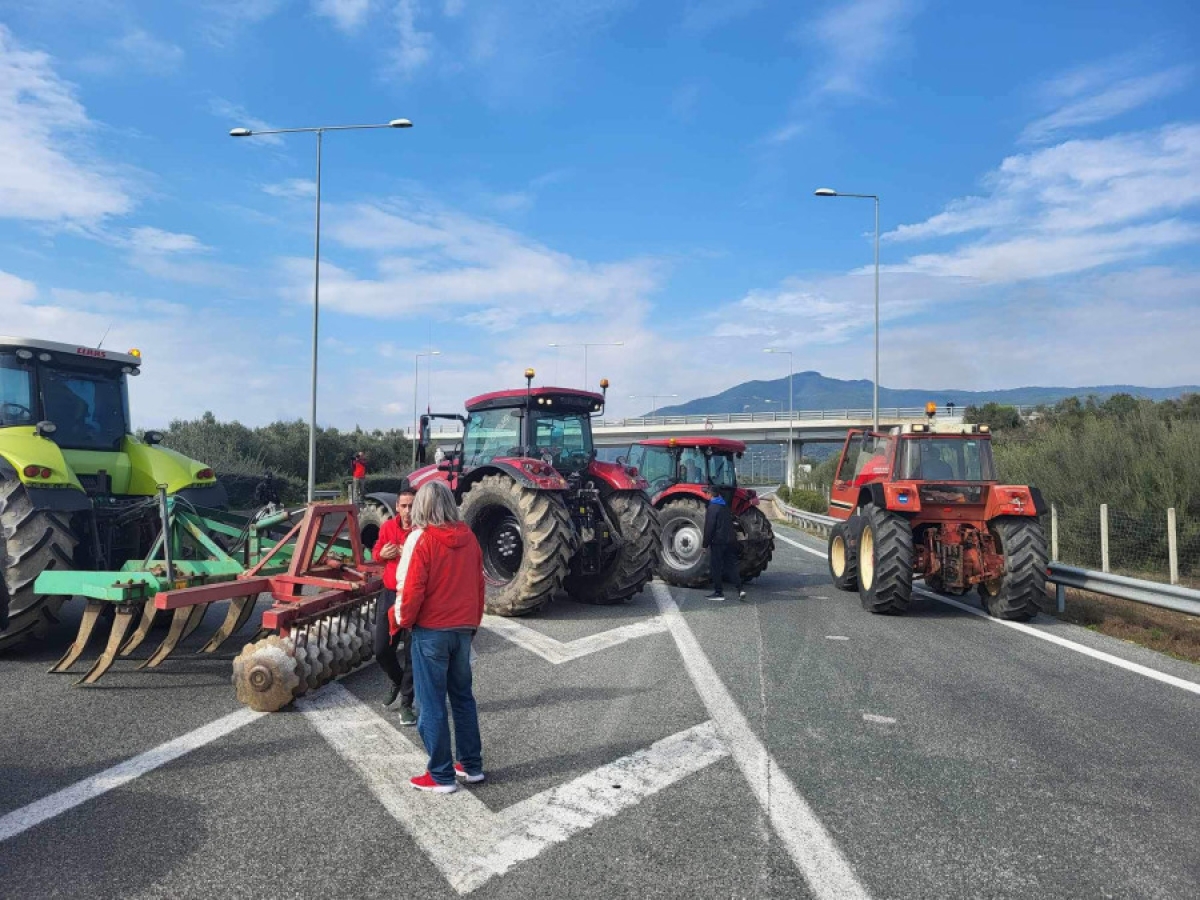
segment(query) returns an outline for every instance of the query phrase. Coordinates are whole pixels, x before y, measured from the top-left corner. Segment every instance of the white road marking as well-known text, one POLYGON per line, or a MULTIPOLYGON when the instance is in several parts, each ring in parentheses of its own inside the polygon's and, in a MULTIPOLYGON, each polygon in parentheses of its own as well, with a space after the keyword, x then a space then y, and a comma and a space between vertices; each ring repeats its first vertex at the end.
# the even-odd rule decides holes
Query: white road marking
POLYGON ((826 640, 839 641, 849 641, 849 636, 834 635, 826 635, 826 640))
POLYGON ((561 642, 513 619, 496 616, 486 616, 481 626, 553 664, 560 664, 616 646, 633 639, 666 631, 666 627, 660 616, 656 616, 568 642, 561 642))
POLYGON ((651 588, 667 626, 676 643, 690 678, 783 845, 817 898, 868 898, 868 893, 831 837, 807 803, 753 731, 692 633, 665 584, 654 582, 651 588))
POLYGON ((883 724, 895 724, 897 720, 893 718, 869 713, 863 713, 862 716, 863 720, 883 724))
MULTIPOLYGON (((1001 625, 1125 670, 1200 695, 1200 684, 1150 668, 1089 647, 1023 623, 1004 620, 991 617, 985 611, 920 587, 914 587, 914 592, 982 618, 994 624, 1001 625)), ((777 533, 776 538, 806 552, 825 558, 827 553, 808 547, 777 533)))
POLYGON ((239 729, 266 714, 247 709, 242 709, 221 718, 43 798, 0 817, 0 842, 7 840, 92 799, 125 785, 139 777, 239 729))
POLYGON ((321 692, 297 702, 297 707, 345 760, 363 777, 369 789, 425 852, 459 894, 470 893, 494 877, 585 830, 730 754, 711 722, 700 724, 496 813, 465 789, 450 795, 430 795, 410 789, 407 779, 424 771, 428 755, 341 685, 331 685, 321 692))

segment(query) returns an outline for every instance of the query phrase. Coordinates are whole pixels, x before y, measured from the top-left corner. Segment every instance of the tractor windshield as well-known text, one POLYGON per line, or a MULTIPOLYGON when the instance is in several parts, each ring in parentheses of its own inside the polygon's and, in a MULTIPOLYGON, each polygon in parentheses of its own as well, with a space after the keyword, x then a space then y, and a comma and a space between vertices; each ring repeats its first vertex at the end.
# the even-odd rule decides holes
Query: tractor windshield
POLYGON ((515 408, 502 408, 473 412, 469 415, 464 436, 464 465, 469 467, 487 464, 497 457, 521 456, 521 441, 520 429, 522 418, 522 410, 515 408))
POLYGON ((736 475, 733 457, 725 454, 714 454, 709 459, 708 471, 710 484, 721 487, 736 487, 736 475))
POLYGON ((32 371, 30 365, 18 359, 13 352, 0 353, 0 427, 19 425, 33 425, 36 421, 32 371))
POLYGON ((995 475, 990 440, 982 439, 931 437, 907 438, 903 441, 902 472, 901 477, 905 479, 932 481, 995 481, 995 475))
POLYGON ((45 417, 56 425, 53 440, 63 448, 89 450, 119 450, 128 429, 128 407, 125 378, 120 371, 95 368, 56 367, 39 365, 39 378, 45 417))
POLYGON ((649 482, 651 492, 656 494, 675 484, 673 453, 665 447, 646 446, 635 444, 631 449, 627 461, 628 465, 636 467, 640 475, 649 482))
POLYGON ((549 414, 538 412, 534 418, 534 453, 549 460, 556 469, 563 473, 585 470, 591 462, 593 445, 589 416, 573 413, 549 414))

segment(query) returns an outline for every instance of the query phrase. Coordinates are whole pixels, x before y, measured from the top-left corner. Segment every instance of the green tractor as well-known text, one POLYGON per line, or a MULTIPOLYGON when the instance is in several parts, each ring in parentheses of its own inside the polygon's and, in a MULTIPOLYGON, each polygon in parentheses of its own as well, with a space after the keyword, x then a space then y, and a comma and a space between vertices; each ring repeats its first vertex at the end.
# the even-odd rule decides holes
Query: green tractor
POLYGON ((158 445, 162 435, 148 431, 141 440, 130 433, 127 376, 138 376, 142 362, 139 350, 124 353, 41 340, 0 336, 0 562, 3 566, 4 589, 0 591, 0 651, 29 638, 42 638, 67 597, 38 595, 33 589, 37 576, 47 569, 112 570, 147 553, 161 528, 156 496, 159 487, 195 506, 219 509, 227 507, 226 494, 211 468, 158 445))

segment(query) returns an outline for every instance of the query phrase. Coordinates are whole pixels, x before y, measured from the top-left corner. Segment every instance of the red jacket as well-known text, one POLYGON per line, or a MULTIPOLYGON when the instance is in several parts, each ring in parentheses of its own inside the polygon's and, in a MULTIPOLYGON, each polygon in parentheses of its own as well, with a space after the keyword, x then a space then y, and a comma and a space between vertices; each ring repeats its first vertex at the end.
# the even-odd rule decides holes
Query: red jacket
POLYGON ((355 460, 352 465, 352 476, 355 478, 365 478, 367 473, 367 468, 365 463, 359 460, 355 460))
POLYGON ((407 574, 398 598, 400 605, 400 627, 406 629, 416 626, 431 629, 479 628, 484 610, 485 587, 481 549, 474 535, 465 523, 459 522, 444 526, 425 528, 417 540, 407 567, 407 574))
MULTIPOLYGON (((380 559, 380 553, 386 544, 393 543, 402 548, 411 530, 403 528, 398 517, 394 517, 385 521, 380 528, 378 538, 372 550, 372 557, 375 561, 380 559)), ((383 580, 385 588, 393 591, 397 589, 397 567, 400 560, 399 556, 384 561, 385 565, 383 573, 383 580)))

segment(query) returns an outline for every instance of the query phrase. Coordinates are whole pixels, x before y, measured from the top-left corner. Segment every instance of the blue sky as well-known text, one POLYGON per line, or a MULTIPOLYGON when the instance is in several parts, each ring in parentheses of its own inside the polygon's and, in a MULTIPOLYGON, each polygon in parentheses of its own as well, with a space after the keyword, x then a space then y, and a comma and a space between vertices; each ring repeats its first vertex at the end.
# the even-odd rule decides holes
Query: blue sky
POLYGON ((404 425, 412 420, 414 352, 437 347, 430 384, 423 360, 418 404, 456 410, 467 395, 519 383, 522 368, 534 365, 540 383, 582 383, 581 353, 548 343, 624 341, 624 347, 591 349, 588 377, 612 379, 610 415, 638 414, 652 404, 629 394, 707 395, 748 379, 786 376, 785 358, 761 353, 766 346, 792 349, 796 368, 848 379, 871 377, 871 202, 812 197, 816 186, 882 196, 882 383, 894 387, 1000 388, 1031 384, 1200 383, 1200 69, 1200 9, 1190 2, 1056 2, 961 3, 948 0, 652 0, 0 0, 0 308, 5 332, 72 341, 144 349, 146 374, 134 384, 135 419, 144 426, 208 410, 249 423, 306 416, 311 325, 314 137, 230 139, 229 128, 380 122, 407 116, 414 129, 332 133, 324 139, 321 422, 343 426, 404 425))

